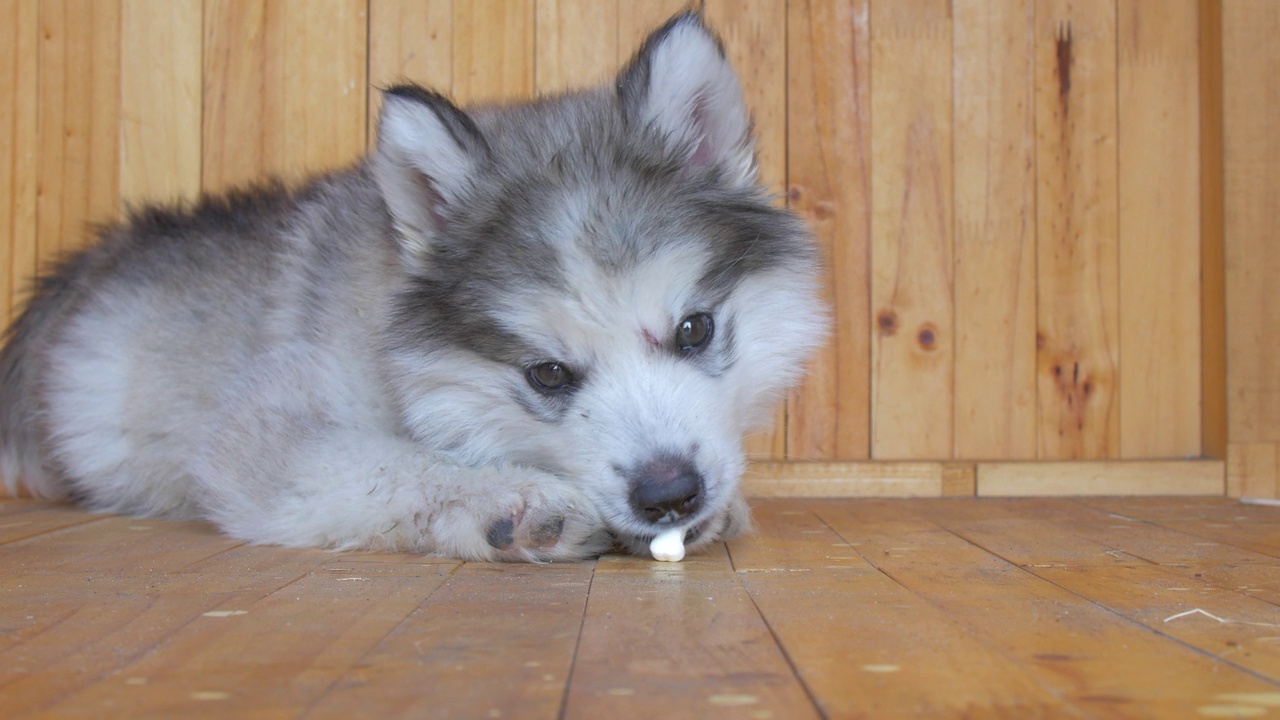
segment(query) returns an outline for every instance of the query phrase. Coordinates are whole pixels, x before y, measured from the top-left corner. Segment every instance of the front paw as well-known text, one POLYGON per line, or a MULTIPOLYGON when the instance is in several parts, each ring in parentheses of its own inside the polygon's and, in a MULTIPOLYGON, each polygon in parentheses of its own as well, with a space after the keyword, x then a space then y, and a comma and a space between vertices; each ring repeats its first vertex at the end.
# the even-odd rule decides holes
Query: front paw
POLYGON ((481 494, 472 502, 455 504, 436 528, 439 543, 446 553, 471 560, 521 562, 574 561, 596 556, 611 547, 612 539, 594 506, 577 490, 560 478, 543 472, 517 468, 506 468, 496 472, 502 473, 505 487, 481 494))

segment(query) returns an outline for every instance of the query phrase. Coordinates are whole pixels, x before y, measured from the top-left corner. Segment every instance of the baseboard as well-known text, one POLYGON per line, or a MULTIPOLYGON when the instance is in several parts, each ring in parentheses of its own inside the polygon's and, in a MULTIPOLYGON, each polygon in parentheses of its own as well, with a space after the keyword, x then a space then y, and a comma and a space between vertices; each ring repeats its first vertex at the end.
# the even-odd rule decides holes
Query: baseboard
POLYGON ((1225 494, 1225 464, 1222 460, 1174 460, 1031 462, 904 462, 882 461, 840 462, 754 462, 742 480, 747 497, 828 497, 1079 496, 1087 495, 1144 496, 1162 495, 1221 496, 1225 494))

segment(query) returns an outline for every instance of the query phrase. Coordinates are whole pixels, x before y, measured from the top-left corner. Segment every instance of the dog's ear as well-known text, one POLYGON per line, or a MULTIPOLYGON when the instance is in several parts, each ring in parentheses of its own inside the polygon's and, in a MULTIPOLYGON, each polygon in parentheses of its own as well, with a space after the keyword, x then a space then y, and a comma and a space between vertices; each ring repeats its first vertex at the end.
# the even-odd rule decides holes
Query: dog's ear
POLYGON ((757 167, 750 119, 736 75, 726 59, 722 45, 697 12, 686 12, 673 18, 648 37, 637 54, 620 73, 617 80, 617 90, 628 125, 654 131, 684 154, 683 159, 689 169, 716 168, 731 185, 747 186, 756 183, 757 167))
POLYGON ((377 150, 373 165, 374 175, 409 257, 421 262, 428 256, 451 211, 457 208, 479 172, 490 160, 489 147, 472 119, 443 96, 416 85, 406 84, 386 89, 378 130, 377 150))

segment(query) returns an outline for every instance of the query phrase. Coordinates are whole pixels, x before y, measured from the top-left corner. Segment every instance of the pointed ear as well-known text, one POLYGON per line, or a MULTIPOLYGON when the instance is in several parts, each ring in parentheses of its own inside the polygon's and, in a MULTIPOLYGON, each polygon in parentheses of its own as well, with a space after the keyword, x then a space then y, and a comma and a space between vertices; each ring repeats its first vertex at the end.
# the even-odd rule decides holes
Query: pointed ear
POLYGON ((422 262, 429 255, 433 242, 440 234, 450 213, 457 208, 479 172, 489 161, 490 149, 472 119, 441 95, 412 84, 396 86, 386 90, 378 130, 377 149, 373 165, 374 175, 408 256, 422 262))
POLYGON ((618 77, 617 86, 626 119, 633 127, 651 128, 684 153, 684 163, 693 170, 715 167, 732 184, 740 186, 755 185, 757 171, 750 119, 736 75, 725 57, 722 45, 696 12, 687 12, 673 18, 647 38, 640 50, 618 77))

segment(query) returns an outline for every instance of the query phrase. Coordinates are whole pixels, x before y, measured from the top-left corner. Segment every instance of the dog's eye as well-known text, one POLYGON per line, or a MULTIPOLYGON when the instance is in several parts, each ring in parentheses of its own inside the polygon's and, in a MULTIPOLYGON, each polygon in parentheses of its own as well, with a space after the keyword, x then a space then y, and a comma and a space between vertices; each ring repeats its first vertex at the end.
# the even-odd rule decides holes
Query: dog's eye
POLYGON ((566 389, 573 380, 573 374, 565 366, 553 361, 540 363, 528 369, 526 376, 530 384, 536 389, 543 392, 556 392, 566 389))
POLYGON ((676 345, 680 351, 685 352, 696 350, 709 342, 713 334, 714 327, 712 317, 705 313, 698 313, 686 317, 679 323, 676 329, 676 345))

